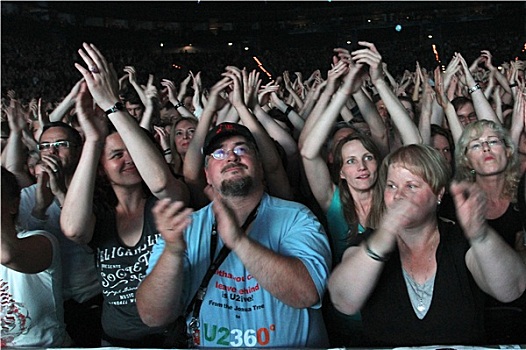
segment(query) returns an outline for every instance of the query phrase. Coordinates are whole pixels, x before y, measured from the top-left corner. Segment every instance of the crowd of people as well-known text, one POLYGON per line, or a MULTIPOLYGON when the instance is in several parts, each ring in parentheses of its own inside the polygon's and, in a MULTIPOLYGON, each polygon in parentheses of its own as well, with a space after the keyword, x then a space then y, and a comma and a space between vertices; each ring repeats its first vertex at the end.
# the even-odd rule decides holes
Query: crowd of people
MULTIPOLYGON (((526 97, 525 62, 517 59, 495 63, 493 52, 482 46, 472 63, 458 52, 436 69, 426 69, 416 62, 402 74, 393 74, 375 43, 360 41, 354 51, 337 47, 309 73, 283 69, 268 83, 264 73, 238 63, 212 61, 176 79, 150 65, 151 70, 136 65, 147 53, 110 55, 92 43, 83 43, 75 53, 59 48, 54 57, 41 58, 45 67, 65 59, 75 72, 59 78, 62 86, 43 99, 39 87, 59 77, 38 75, 35 61, 21 76, 10 73, 8 82, 29 80, 34 89, 9 88, 2 100, 2 227, 1 236, 2 346, 163 348, 168 347, 390 347, 443 344, 447 345, 526 344, 526 97)), ((8 56, 6 61, 24 67, 28 61, 8 56)))

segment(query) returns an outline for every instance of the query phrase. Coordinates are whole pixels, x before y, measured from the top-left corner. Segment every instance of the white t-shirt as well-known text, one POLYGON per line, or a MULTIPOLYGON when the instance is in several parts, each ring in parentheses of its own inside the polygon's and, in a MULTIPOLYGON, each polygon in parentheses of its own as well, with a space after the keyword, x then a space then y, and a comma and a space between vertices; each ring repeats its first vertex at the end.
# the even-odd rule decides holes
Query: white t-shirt
POLYGON ((42 235, 49 239, 53 248, 53 259, 49 268, 39 273, 33 274, 20 273, 0 264, 1 336, 1 346, 19 347, 23 346, 44 347, 59 347, 71 345, 71 340, 65 329, 63 318, 62 275, 62 269, 60 257, 59 243, 53 235, 45 231, 26 231, 18 234, 19 239, 35 235, 42 235))
POLYGON ((33 185, 22 189, 18 218, 19 223, 23 229, 28 231, 37 230, 43 230, 50 233, 56 237, 60 245, 63 276, 63 296, 64 300, 72 299, 80 303, 84 302, 101 293, 101 288, 98 279, 93 250, 86 245, 78 244, 65 237, 60 228, 60 219, 61 210, 56 200, 47 208, 45 220, 40 220, 36 218, 31 214, 35 203, 37 185, 33 185))

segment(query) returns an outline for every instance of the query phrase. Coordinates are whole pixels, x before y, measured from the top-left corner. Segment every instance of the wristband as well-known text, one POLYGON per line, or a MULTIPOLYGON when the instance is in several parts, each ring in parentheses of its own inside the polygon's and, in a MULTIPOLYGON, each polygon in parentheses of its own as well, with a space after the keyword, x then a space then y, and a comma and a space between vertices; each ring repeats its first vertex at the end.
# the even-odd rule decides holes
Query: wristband
POLYGON ((289 105, 287 105, 287 108, 285 112, 284 113, 287 117, 293 109, 293 107, 289 105))
POLYGON ((176 109, 180 108, 178 107, 183 107, 184 105, 184 103, 180 102, 178 103, 173 107, 176 109))
POLYGON ((108 115, 124 109, 124 106, 122 102, 118 101, 119 102, 116 102, 114 106, 113 106, 109 109, 105 111, 106 116, 108 116, 108 115))
POLYGON ((367 239, 365 242, 365 251, 368 256, 372 259, 376 261, 382 262, 386 262, 389 260, 390 256, 391 255, 383 256, 382 256, 371 250, 368 244, 367 239))
POLYGON ((480 85, 477 82, 474 86, 468 89, 468 93, 471 94, 476 91, 481 89, 480 85))
POLYGON ((516 82, 514 83, 509 84, 510 89, 511 88, 519 86, 518 85, 516 82))
POLYGON ((172 149, 165 149, 167 150, 163 150, 163 155, 168 155, 172 153, 171 150, 172 149))

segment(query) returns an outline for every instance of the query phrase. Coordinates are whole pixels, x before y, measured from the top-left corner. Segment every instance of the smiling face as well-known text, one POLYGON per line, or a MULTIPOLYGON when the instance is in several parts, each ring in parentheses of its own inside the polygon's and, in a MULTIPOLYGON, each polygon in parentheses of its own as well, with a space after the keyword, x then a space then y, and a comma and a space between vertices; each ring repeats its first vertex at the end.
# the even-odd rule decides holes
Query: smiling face
POLYGON ((495 131, 487 127, 485 127, 480 137, 473 137, 467 145, 466 156, 468 160, 468 163, 478 176, 490 176, 500 174, 504 172, 508 163, 509 151, 504 142, 495 131))
POLYGON ((249 144, 245 138, 241 136, 233 136, 223 140, 213 150, 222 148, 227 153, 227 157, 221 160, 215 159, 211 156, 207 155, 205 170, 207 181, 214 189, 224 196, 244 196, 249 194, 252 189, 258 186, 262 186, 263 180, 263 170, 253 146, 249 144), (248 152, 240 156, 236 154, 232 151, 234 147, 242 145, 248 148, 248 152))
POLYGON ((104 149, 100 159, 100 164, 105 174, 112 186, 130 186, 141 185, 142 179, 130 156, 126 147, 122 139, 118 133, 114 133, 107 136, 106 139, 104 149))
POLYGON ((359 140, 351 140, 343 145, 341 153, 343 163, 340 170, 340 177, 346 181, 350 189, 357 191, 368 191, 373 187, 377 179, 377 169, 378 167, 377 160, 371 152, 367 150, 359 140))
POLYGON ((56 147, 52 146, 48 148, 40 150, 40 156, 47 156, 57 157, 60 161, 63 170, 65 174, 72 174, 74 171, 79 161, 81 145, 77 145, 71 136, 69 135, 67 130, 62 127, 51 127, 43 132, 38 143, 42 144, 53 143, 60 141, 69 141, 69 147, 63 146, 58 146, 56 147))

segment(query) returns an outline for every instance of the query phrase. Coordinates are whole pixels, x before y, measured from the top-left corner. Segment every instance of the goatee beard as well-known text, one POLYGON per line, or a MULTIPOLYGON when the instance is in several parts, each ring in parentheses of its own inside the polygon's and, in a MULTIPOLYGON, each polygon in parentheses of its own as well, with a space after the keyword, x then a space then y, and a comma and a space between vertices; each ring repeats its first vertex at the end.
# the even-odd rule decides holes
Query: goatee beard
POLYGON ((253 180, 250 176, 246 176, 240 179, 230 180, 224 180, 221 184, 221 193, 223 196, 227 196, 240 197, 248 195, 253 185, 253 180))

